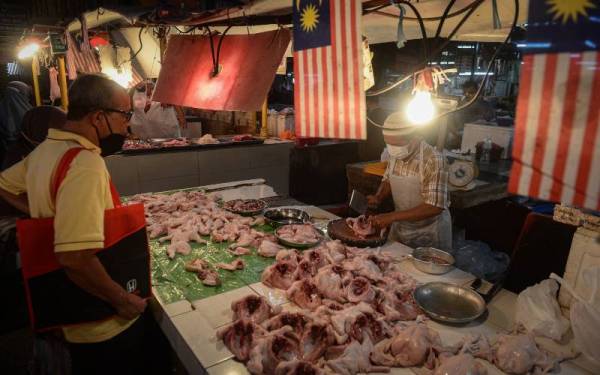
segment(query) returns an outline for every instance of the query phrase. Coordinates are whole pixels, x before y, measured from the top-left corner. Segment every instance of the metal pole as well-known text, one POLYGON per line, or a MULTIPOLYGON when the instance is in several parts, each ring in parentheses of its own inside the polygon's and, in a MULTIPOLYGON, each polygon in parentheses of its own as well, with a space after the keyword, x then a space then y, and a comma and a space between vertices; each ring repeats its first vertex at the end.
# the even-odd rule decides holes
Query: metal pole
POLYGON ((64 56, 58 56, 59 74, 59 82, 61 97, 61 106, 63 110, 67 111, 69 102, 68 99, 67 81, 66 77, 65 60, 64 56))
POLYGON ((38 61, 36 56, 32 56, 32 62, 31 66, 32 68, 32 77, 35 100, 36 107, 41 105, 40 87, 39 89, 39 86, 38 75, 37 75, 39 68, 38 61))
POLYGON ((261 121, 260 137, 265 138, 269 137, 268 136, 267 116, 268 110, 268 98, 265 98, 265 99, 262 106, 261 121))

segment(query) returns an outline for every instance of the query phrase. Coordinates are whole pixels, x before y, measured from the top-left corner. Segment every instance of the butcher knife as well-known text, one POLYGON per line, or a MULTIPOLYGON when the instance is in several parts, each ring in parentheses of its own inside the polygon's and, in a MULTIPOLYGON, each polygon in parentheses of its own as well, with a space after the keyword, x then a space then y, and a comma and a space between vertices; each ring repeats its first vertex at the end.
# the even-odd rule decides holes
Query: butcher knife
POLYGON ((364 194, 361 193, 355 189, 354 188, 351 194, 349 206, 356 212, 362 215, 365 215, 367 211, 368 207, 368 203, 367 199, 364 194))

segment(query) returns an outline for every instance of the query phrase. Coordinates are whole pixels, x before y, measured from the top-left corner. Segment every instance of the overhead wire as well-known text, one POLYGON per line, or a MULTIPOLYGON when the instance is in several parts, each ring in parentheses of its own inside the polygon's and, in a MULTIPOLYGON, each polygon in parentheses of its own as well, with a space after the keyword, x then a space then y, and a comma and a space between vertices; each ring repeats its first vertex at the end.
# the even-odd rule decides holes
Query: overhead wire
MULTIPOLYGON (((499 53, 508 43, 517 25, 519 14, 519 0, 514 0, 515 10, 512 25, 510 30, 502 44, 497 47, 487 67, 486 72, 476 93, 468 102, 454 109, 437 115, 430 121, 432 121, 464 109, 474 103, 480 96, 486 84, 494 62, 499 53)), ((474 5, 469 11, 461 20, 449 35, 447 41, 436 49, 436 51, 432 56, 437 55, 449 43, 452 38, 468 18, 484 0, 477 0, 472 4, 474 5)), ((410 75, 393 84, 374 93, 367 93, 367 96, 376 96, 388 91, 409 79, 413 77, 410 75)), ((367 116, 368 122, 377 127, 383 129, 389 129, 375 122, 367 116)))

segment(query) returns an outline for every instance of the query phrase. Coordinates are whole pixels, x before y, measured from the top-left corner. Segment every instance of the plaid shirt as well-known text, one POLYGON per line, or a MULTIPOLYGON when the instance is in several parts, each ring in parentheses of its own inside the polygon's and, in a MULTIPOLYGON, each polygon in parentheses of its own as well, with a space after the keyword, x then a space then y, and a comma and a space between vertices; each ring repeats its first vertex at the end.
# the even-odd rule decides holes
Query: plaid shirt
MULTIPOLYGON (((448 208, 449 204, 447 185, 448 181, 448 173, 443 156, 439 153, 431 146, 422 140, 423 150, 423 164, 421 182, 421 192, 424 203, 441 208, 448 208)), ((416 148, 411 145, 412 151, 406 160, 397 160, 394 166, 389 164, 383 177, 384 182, 389 178, 390 169, 393 168, 393 175, 400 176, 419 175, 420 154, 418 143, 416 148)))

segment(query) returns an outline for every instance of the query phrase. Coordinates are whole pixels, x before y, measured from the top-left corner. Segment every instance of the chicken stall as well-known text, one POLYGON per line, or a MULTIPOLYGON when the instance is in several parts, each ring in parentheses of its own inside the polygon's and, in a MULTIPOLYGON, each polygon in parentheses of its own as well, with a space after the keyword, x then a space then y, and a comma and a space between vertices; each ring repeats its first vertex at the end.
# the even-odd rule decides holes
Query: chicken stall
MULTIPOLYGON (((583 357, 575 355, 572 337, 566 336, 560 344, 550 339, 515 331, 517 296, 453 267, 441 275, 426 274, 410 259, 413 249, 392 240, 376 248, 352 247, 330 237, 328 223, 339 219, 327 211, 278 198, 271 188, 259 182, 245 181, 163 193, 134 195, 128 198, 129 204, 141 203, 145 205, 152 255, 153 313, 181 362, 189 373, 229 374, 264 373, 320 373, 326 369, 335 373, 386 372, 408 374, 434 369, 443 375, 465 365, 480 374, 523 373, 552 370, 561 374, 585 374, 594 371, 583 357), (434 314, 416 296, 420 288, 441 283, 464 293, 475 288, 485 301, 485 310, 465 324, 450 324, 434 314), (299 224, 282 225, 268 219, 272 210, 302 212, 299 224)), ((453 315, 451 302, 442 314, 453 315)))

